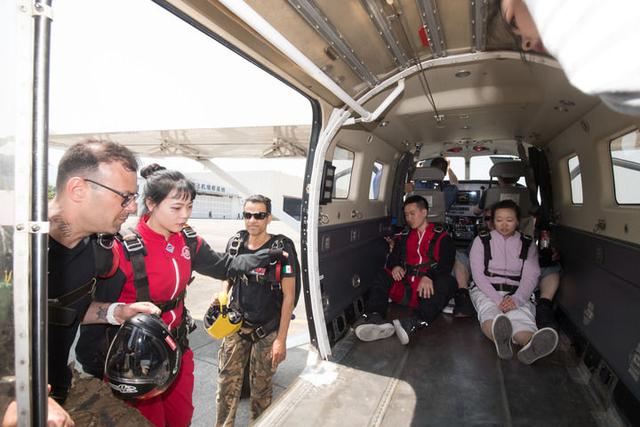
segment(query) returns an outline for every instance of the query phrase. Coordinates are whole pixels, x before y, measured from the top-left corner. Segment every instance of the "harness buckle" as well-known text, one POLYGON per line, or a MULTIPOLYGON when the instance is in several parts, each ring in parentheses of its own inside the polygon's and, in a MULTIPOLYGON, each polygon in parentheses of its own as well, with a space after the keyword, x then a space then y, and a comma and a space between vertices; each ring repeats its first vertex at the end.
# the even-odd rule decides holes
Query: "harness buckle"
POLYGON ((115 236, 111 234, 101 233, 97 235, 97 243, 103 248, 107 250, 111 250, 112 249, 114 244, 115 236))
POLYGON ((137 233, 133 233, 122 237, 122 243, 125 248, 128 255, 132 254, 136 252, 141 251, 146 255, 146 253, 143 241, 137 233))
POLYGON ((263 339, 267 334, 264 331, 262 327, 262 325, 254 330, 254 332, 259 339, 263 339))
MULTIPOLYGON (((284 243, 282 239, 277 239, 272 243, 271 248, 272 249, 279 250, 277 249, 284 250, 284 243)), ((275 259, 277 260, 271 261, 269 265, 272 266, 276 265, 279 261, 279 259, 275 259)))
POLYGON ((197 235, 196 231, 190 226, 189 225, 185 225, 182 230, 183 234, 188 238, 195 238, 197 235))
POLYGON ((235 257, 238 253, 242 242, 241 238, 239 234, 236 234, 230 244, 228 252, 232 257, 235 257))

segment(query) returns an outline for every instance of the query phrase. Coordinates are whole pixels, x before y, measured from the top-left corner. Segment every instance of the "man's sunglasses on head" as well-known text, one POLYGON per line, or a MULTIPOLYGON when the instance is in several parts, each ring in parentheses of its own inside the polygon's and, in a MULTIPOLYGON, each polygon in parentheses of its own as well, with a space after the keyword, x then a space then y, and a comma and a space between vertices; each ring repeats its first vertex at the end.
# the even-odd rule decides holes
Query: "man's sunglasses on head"
POLYGON ((130 203, 134 201, 138 198, 139 194, 137 193, 122 192, 114 189, 105 185, 90 179, 82 178, 86 181, 108 190, 118 195, 123 198, 121 205, 122 208, 127 207, 130 203))
POLYGON ((243 215, 244 219, 248 220, 252 217, 257 220, 263 220, 269 216, 269 212, 259 212, 255 213, 247 212, 243 212, 243 215))

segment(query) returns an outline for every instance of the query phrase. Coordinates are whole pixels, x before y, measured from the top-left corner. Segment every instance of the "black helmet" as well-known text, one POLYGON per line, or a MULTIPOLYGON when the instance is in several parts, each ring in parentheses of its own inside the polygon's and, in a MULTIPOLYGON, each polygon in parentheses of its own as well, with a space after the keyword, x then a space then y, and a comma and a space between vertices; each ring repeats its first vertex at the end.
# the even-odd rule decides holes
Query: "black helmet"
POLYGON ((121 326, 108 351, 105 366, 105 378, 117 397, 127 400, 138 400, 151 398, 164 392, 171 384, 179 372, 182 352, 178 344, 170 333, 168 328, 158 316, 147 314, 139 313, 128 320, 121 326))

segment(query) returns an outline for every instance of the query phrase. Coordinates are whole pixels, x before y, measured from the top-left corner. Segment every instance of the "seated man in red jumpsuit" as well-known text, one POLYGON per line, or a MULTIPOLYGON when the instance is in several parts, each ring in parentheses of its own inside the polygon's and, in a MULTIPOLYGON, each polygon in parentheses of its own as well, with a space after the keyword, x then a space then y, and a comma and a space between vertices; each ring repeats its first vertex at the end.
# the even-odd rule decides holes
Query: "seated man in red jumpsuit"
POLYGON ((421 196, 415 195, 407 198, 404 203, 404 211, 405 219, 410 230, 403 232, 394 247, 387 264, 387 268, 376 277, 366 300, 365 314, 354 325, 356 337, 364 341, 372 341, 389 337, 395 333, 402 344, 406 345, 415 331, 433 322, 453 295, 457 286, 451 273, 455 258, 455 246, 449 235, 440 227, 428 222, 428 202, 421 196), (389 300, 413 308, 413 316, 397 319, 391 323, 385 320, 389 300))

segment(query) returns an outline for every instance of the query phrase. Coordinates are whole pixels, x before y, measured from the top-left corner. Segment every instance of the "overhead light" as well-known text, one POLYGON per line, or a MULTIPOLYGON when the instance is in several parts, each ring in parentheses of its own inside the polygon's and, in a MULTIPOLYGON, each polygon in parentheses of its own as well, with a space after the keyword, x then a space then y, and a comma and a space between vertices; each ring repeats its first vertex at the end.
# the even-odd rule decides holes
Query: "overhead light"
POLYGON ((463 150, 462 147, 452 147, 447 150, 447 152, 456 153, 458 153, 462 151, 463 150))
POLYGON ((465 125, 460 128, 462 130, 469 130, 470 128, 470 126, 465 124, 465 125))
POLYGON ((453 75, 458 78, 465 78, 471 75, 471 72, 467 70, 459 70, 453 75))
POLYGON ((473 147, 473 150, 477 152, 480 152, 488 150, 489 149, 485 147, 480 145, 477 145, 473 147))
POLYGON ((382 127, 386 127, 389 123, 389 122, 385 120, 385 121, 380 122, 380 126, 382 127))

